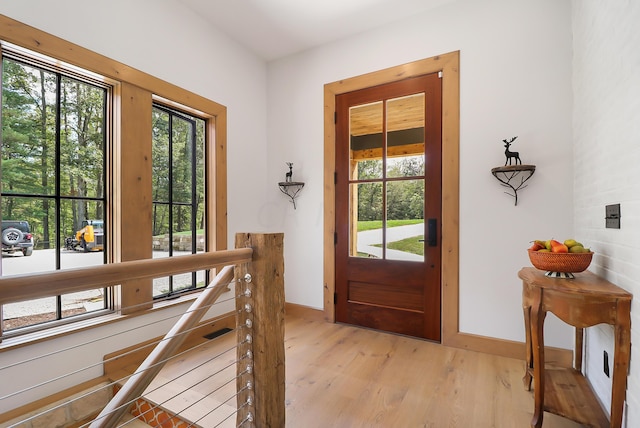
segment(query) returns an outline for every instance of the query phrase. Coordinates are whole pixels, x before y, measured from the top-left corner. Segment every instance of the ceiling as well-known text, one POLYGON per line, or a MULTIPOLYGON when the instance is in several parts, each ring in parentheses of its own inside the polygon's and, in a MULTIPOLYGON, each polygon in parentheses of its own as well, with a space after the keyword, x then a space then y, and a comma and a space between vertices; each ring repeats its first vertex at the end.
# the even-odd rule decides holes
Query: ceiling
POLYGON ((177 0, 211 23, 219 30, 246 47, 265 60, 269 61, 283 57, 353 35, 424 12, 455 0, 177 0))

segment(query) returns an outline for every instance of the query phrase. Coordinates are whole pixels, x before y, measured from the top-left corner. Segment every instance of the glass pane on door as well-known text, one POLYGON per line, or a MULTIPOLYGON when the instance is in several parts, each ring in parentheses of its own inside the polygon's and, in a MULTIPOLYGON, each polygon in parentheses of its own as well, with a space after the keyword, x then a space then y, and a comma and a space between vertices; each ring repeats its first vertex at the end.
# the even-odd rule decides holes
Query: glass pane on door
POLYGON ((358 183, 350 185, 350 238, 349 255, 353 257, 376 258, 383 258, 383 251, 382 247, 383 239, 383 186, 382 182, 369 182, 367 183, 358 183))
POLYGON ((383 150, 384 146, 383 135, 383 101, 351 107, 349 111, 349 140, 350 180, 354 183, 350 185, 349 255, 353 257, 376 258, 382 258, 383 254, 382 244, 383 204, 383 150))
POLYGON ((408 180, 391 181, 387 183, 387 189, 386 230, 386 258, 392 260, 424 261, 424 179, 408 180))
POLYGON ((385 254, 387 259, 419 261, 424 261, 424 200, 425 150, 424 141, 425 93, 417 93, 412 95, 386 100, 386 142, 385 177, 389 180, 386 185, 385 212, 386 223, 385 236, 385 254))
POLYGON ((360 257, 399 260, 424 261, 424 253, 425 123, 425 93, 415 94, 357 106, 349 108, 350 210, 349 234, 350 238, 349 253, 350 257, 360 257))
POLYGON ((424 134, 425 97, 424 92, 390 100, 386 101, 386 117, 387 121, 386 178, 424 176, 424 134))
POLYGON ((384 103, 381 101, 374 103, 351 107, 349 111, 349 117, 350 149, 349 158, 351 161, 351 180, 379 179, 383 178, 382 167, 383 169, 383 111, 384 103), (363 162, 365 162, 364 166, 359 165, 363 162))

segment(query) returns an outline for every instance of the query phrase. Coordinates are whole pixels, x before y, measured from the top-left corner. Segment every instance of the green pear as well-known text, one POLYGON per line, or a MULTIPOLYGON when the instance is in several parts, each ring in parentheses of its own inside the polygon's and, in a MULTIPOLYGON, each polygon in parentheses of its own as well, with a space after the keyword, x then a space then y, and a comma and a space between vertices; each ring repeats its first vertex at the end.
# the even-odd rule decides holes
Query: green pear
POLYGON ((564 243, 568 248, 572 248, 574 246, 578 246, 576 245, 582 246, 582 244, 574 239, 568 239, 564 241, 564 243))

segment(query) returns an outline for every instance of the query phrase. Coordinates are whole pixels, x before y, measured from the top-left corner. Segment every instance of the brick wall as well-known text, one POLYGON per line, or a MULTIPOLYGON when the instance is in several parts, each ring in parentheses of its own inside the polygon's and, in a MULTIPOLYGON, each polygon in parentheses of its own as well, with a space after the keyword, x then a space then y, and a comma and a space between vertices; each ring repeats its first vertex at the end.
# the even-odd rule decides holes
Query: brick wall
MULTIPOLYGON (((628 382, 626 427, 640 427, 640 309, 637 304, 640 297, 640 32, 637 27, 640 20, 640 2, 635 0, 604 1, 600 0, 572 0, 573 45, 574 49, 573 68, 574 113, 573 118, 574 164, 574 223, 576 239, 582 240, 596 252, 591 270, 634 294, 635 298, 632 308, 632 355, 628 382), (605 229, 605 205, 621 203, 621 229, 605 229)), ((613 330, 608 326, 600 325, 587 330, 586 373, 605 408, 610 409, 611 380, 603 372, 603 351, 608 351, 612 365, 613 349, 613 330)))

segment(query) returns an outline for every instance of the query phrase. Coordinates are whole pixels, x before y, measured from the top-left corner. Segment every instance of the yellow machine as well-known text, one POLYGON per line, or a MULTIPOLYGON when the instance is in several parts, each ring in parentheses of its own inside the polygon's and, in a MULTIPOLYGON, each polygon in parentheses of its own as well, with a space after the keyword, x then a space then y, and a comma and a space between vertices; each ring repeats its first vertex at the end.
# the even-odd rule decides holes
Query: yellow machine
POLYGON ((78 250, 82 249, 84 252, 95 251, 102 251, 104 248, 104 225, 103 220, 84 220, 82 223, 82 228, 76 232, 75 237, 65 239, 65 248, 69 250, 78 250))

